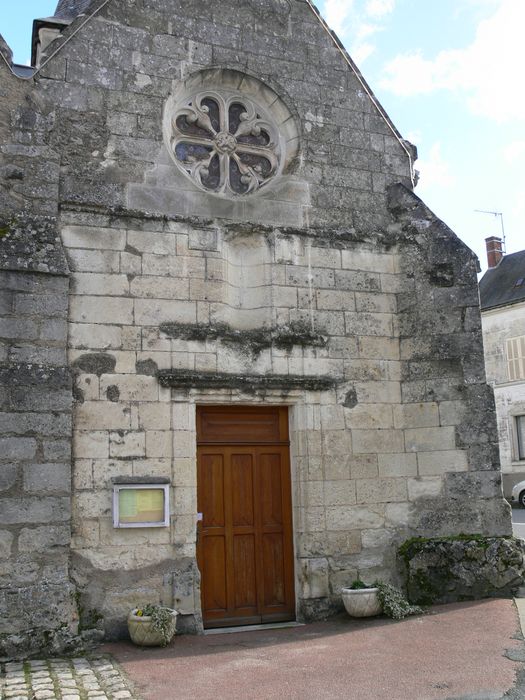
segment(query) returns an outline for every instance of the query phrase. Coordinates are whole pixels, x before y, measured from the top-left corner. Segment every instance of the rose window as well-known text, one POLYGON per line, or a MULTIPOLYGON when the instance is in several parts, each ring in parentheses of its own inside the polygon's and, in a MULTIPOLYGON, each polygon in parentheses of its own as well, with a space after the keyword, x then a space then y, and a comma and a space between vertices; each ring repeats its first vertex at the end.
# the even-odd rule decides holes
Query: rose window
POLYGON ((227 95, 207 91, 194 95, 172 113, 171 128, 171 149, 177 163, 198 185, 210 192, 231 195, 243 195, 255 192, 265 185, 280 171, 281 155, 279 132, 270 117, 258 106, 244 95, 239 94, 227 95))

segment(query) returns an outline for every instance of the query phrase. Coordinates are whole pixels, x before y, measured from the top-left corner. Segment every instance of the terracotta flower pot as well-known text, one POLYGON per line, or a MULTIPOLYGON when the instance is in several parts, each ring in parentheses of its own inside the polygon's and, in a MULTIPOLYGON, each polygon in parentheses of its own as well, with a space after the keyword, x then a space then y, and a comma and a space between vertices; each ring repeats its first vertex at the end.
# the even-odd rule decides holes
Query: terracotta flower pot
POLYGON ((172 621, 168 633, 169 639, 166 640, 161 633, 154 628, 151 617, 143 615, 141 616, 136 615, 137 609, 134 609, 129 613, 127 621, 128 625, 128 629, 131 639, 135 644, 143 646, 162 646, 169 642, 175 633, 177 612, 171 609, 172 621))
POLYGON ((382 611, 382 607, 378 597, 378 588, 371 588, 357 589, 343 588, 341 593, 344 605, 349 615, 353 617, 365 617, 379 615, 382 611))

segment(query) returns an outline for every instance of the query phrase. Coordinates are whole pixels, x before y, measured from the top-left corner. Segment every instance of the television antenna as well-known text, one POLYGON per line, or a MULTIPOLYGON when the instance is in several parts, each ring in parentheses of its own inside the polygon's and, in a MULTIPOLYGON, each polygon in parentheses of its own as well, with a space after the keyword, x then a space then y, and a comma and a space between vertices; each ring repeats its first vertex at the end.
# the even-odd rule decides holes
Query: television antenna
POLYGON ((474 210, 475 212, 493 215, 494 217, 499 217, 501 226, 502 238, 502 252, 506 255, 506 241, 504 225, 503 214, 502 212, 483 210, 474 210))

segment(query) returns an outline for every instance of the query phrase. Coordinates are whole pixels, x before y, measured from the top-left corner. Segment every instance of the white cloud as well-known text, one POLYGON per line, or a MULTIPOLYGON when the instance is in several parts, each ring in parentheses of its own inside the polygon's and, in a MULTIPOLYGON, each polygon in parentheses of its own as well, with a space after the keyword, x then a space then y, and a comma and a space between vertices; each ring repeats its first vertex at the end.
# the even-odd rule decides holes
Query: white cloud
POLYGON ((449 188, 455 185, 456 178, 452 171, 450 166, 444 159, 441 152, 441 143, 437 142, 430 148, 429 152, 417 161, 417 168, 420 173, 420 177, 421 185, 426 187, 436 185, 440 187, 449 188))
POLYGON ((376 45, 366 42, 356 44, 354 48, 351 53, 352 58, 357 65, 361 65, 376 49, 376 45))
POLYGON ((337 32, 345 42, 354 61, 359 64, 363 63, 376 49, 376 45, 370 41, 370 37, 384 29, 384 18, 394 10, 396 0, 325 0, 321 7, 322 12, 329 26, 337 32))
POLYGON ((463 49, 447 50, 441 52, 431 60, 425 58, 419 53, 400 55, 385 66, 386 77, 381 86, 400 96, 426 94, 440 90, 452 91, 465 96, 471 111, 499 122, 515 119, 525 119, 525 91, 519 89, 519 67, 525 65, 525 43, 523 39, 523 27, 525 23, 525 2, 521 0, 500 0, 499 8, 491 17, 481 22, 478 26, 475 39, 471 45, 463 49))
POLYGON ((356 39, 361 40, 365 39, 371 36, 379 31, 381 31, 382 27, 376 24, 364 23, 358 26, 355 32, 356 39))
POLYGON ((525 140, 517 140, 507 145, 503 150, 503 158, 507 164, 513 164, 518 162, 522 162, 525 155, 525 140))
POLYGON ((376 45, 369 40, 371 36, 380 32, 385 28, 384 23, 385 17, 393 12, 397 0, 325 0, 321 5, 322 14, 328 24, 345 42, 349 49, 350 54, 356 63, 361 64, 376 50, 376 45))
POLYGON ((394 10, 395 4, 395 0, 368 0, 365 9, 366 14, 373 17, 382 17, 390 13, 394 10))
POLYGON ((342 33, 345 31, 345 27, 353 8, 354 0, 325 0, 324 7, 324 16, 329 26, 338 33, 342 33))
POLYGON ((422 94, 432 92, 437 89, 436 82, 433 74, 437 71, 432 61, 424 60, 419 52, 415 53, 401 55, 396 57, 386 65, 385 70, 387 77, 381 82, 381 86, 399 96, 410 96, 416 94, 422 94))

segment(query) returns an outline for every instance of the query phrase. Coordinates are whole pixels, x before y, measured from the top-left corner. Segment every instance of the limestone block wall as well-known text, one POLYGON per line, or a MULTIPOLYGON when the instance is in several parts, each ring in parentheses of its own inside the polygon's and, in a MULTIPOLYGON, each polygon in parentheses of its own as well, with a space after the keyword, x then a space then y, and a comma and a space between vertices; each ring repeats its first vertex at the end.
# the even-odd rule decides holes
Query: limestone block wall
POLYGON ((10 71, 11 52, 0 36, 0 50, 6 60, 0 60, 0 579, 0 657, 11 657, 45 648, 49 651, 65 649, 76 636, 78 621, 73 587, 69 577, 71 494, 71 379, 66 356, 68 271, 56 227, 58 183, 58 156, 53 144, 54 105, 38 99, 30 82, 18 80, 10 71))
POLYGON ((46 241, 55 241, 55 220, 24 217, 4 231, 0 264, 0 657, 36 651, 46 645, 49 650, 61 649, 71 641, 77 630, 76 602, 69 576, 71 497, 71 424, 72 384, 66 356, 67 321, 69 280, 60 244, 46 248, 46 241), (39 245, 32 238, 38 231, 39 245))
MULTIPOLYGON (((147 4, 110 0, 90 20, 88 29, 75 33, 83 20, 79 18, 63 32, 68 43, 38 74, 37 92, 42 103, 56 106, 55 136, 61 151, 61 203, 128 208, 176 216, 222 217, 291 226, 346 226, 363 232, 388 225, 385 186, 395 182, 411 183, 411 163, 394 127, 377 111, 353 67, 305 1, 271 3, 271 8, 256 2, 192 2, 190 7, 174 6, 172 0, 153 0, 147 4), (167 150, 162 118, 168 100, 203 70, 212 72, 233 71, 260 82, 262 87, 274 92, 293 116, 300 139, 298 156, 290 163, 278 188, 266 194, 236 202, 223 198, 219 205, 178 173, 167 150)), ((49 55, 59 47, 61 39, 47 49, 49 55)))
MULTIPOLYGON (((290 406, 294 518, 298 610, 303 617, 320 615, 336 607, 340 588, 357 576, 391 578, 396 575, 396 548, 406 537, 424 533, 487 532, 507 524, 494 525, 488 499, 481 508, 477 498, 494 499, 499 487, 490 471, 475 475, 483 483, 466 518, 458 513, 466 485, 479 467, 471 455, 476 439, 460 440, 470 399, 464 394, 462 369, 434 344, 431 365, 416 353, 428 353, 431 337, 418 328, 406 332, 407 315, 397 313, 400 304, 428 293, 403 261, 408 249, 422 253, 418 242, 393 245, 377 238, 372 245, 346 238, 336 242, 324 236, 252 226, 246 234, 224 221, 209 227, 205 238, 192 221, 63 213, 60 225, 72 276, 69 310, 69 361, 75 372, 73 533, 74 575, 91 608, 102 611, 113 633, 137 597, 158 596, 185 612, 187 629, 199 628, 199 587, 194 561, 197 506, 195 408, 198 403, 275 403, 290 406), (172 521, 169 530, 114 530, 112 523, 112 477, 166 477, 172 484, 172 521), (280 388, 257 388, 239 380, 244 375, 278 380, 280 388), (292 336, 288 348, 278 345, 283 327, 292 336), (171 389, 158 377, 169 370, 176 379, 171 389), (314 377, 327 383, 313 392, 307 385, 314 377), (212 390, 209 375, 224 379, 223 386, 212 390), (188 574, 181 583, 174 572, 181 568, 188 574), (194 381, 177 385, 177 373, 194 381), (482 514, 468 520, 477 506, 482 514), (455 512, 453 521, 439 514, 455 512), (291 379, 305 384, 289 387, 291 379)), ((434 307, 419 312, 429 314, 426 329, 436 324, 431 314, 440 314, 443 288, 449 305, 452 289, 440 286, 441 268, 431 265, 434 307)), ((469 317, 471 280, 456 291, 457 321, 469 317)), ((444 320, 434 341, 447 345, 457 341, 456 321, 444 320)), ((477 364, 473 353, 457 362, 477 364)))
MULTIPOLYGON (((32 498, 29 463, 58 465, 37 503, 61 502, 38 527, 58 528, 65 538, 42 552, 42 571, 56 559, 65 586, 69 576, 78 589, 83 625, 102 617, 109 635, 121 635, 130 606, 158 598, 182 611, 181 630, 201 630, 199 576, 195 563, 196 469, 195 407, 200 403, 273 403, 289 406, 290 417, 297 603, 300 618, 316 617, 338 608, 340 587, 359 575, 365 579, 397 577, 396 546, 409 536, 481 532, 490 536, 510 533, 510 520, 501 498, 492 395, 485 383, 473 256, 411 192, 413 148, 402 140, 352 63, 306 1, 291 0, 178 3, 173 0, 95 0, 90 18, 78 17, 47 50, 50 56, 24 90, 8 91, 14 105, 0 108, 3 165, 10 176, 2 194, 7 220, 22 210, 59 215, 59 227, 15 227, 6 270, 71 276, 67 307, 67 365, 73 375, 72 536, 69 560, 64 528, 68 521, 66 434, 19 435, 7 425, 6 439, 29 440, 6 495, 11 499, 32 498), (257 191, 221 193, 205 186, 178 158, 172 141, 181 100, 197 102, 197 86, 258 105, 279 136, 274 180, 260 185, 255 169, 246 178, 257 191), (113 478, 151 476, 171 481, 170 528, 123 530, 113 528, 111 506, 113 478), (67 258, 58 269, 47 268, 48 257, 64 246, 67 258)), ((59 337, 47 336, 54 323, 48 297, 66 292, 50 275, 33 299, 18 303, 18 288, 9 286, 5 330, 18 315, 26 326, 3 353, 2 364, 38 362, 46 366, 46 382, 57 376, 65 383, 48 391, 66 391, 64 316, 59 337)), ((16 522, 6 523, 3 544, 9 567, 17 566, 26 511, 16 506, 16 522)), ((227 132, 211 146, 230 159, 238 146, 227 132)), ((69 411, 65 404, 55 409, 44 402, 20 403, 17 412, 69 411)), ((19 372, 37 386, 41 375, 19 372)), ((74 610, 63 616, 74 627, 74 610)))
POLYGON ((400 229, 407 236, 402 268, 413 283, 412 291, 398 296, 398 303, 402 373, 402 403, 407 404, 403 411, 412 410, 412 420, 417 431, 407 431, 408 447, 418 452, 420 502, 407 514, 409 522, 424 538, 461 533, 510 534, 509 510, 502 498, 495 406, 492 390, 486 383, 478 293, 476 283, 476 258, 438 218, 411 192, 400 186, 389 188, 389 206, 400 229), (440 431, 435 430, 437 418, 410 408, 419 401, 430 402, 439 415, 440 431), (453 448, 461 450, 460 458, 453 448))

